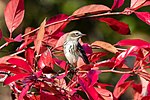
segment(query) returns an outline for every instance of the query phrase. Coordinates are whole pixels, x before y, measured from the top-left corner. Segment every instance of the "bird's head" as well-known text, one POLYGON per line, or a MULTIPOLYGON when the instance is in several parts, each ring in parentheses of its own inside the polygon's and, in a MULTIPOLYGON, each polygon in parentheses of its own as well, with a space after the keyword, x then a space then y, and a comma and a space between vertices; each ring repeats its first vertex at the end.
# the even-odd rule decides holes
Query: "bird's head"
POLYGON ((77 30, 69 32, 67 38, 73 40, 79 40, 81 37, 87 35, 85 34, 84 34, 77 30))

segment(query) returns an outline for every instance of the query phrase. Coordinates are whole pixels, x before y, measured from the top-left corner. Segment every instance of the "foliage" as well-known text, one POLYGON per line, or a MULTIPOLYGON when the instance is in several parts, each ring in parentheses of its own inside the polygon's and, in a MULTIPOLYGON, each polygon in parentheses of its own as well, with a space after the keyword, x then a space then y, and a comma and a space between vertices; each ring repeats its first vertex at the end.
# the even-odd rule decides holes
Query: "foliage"
POLYGON ((21 44, 17 49, 15 53, 6 56, 0 57, 0 69, 1 81, 3 81, 4 85, 9 85, 15 96, 19 100, 25 99, 26 100, 49 100, 50 97, 54 100, 60 99, 63 100, 69 99, 72 100, 80 100, 84 99, 95 100, 115 100, 119 99, 121 95, 125 93, 125 92, 129 87, 132 88, 134 100, 141 100, 150 99, 149 88, 150 75, 146 69, 150 68, 149 67, 150 57, 150 43, 143 40, 137 39, 125 39, 120 41, 114 45, 103 41, 96 41, 90 44, 81 42, 91 64, 86 65, 83 61, 79 59, 76 66, 72 68, 70 64, 67 63, 67 61, 62 59, 63 55, 63 50, 62 46, 67 34, 63 34, 63 30, 69 22, 76 20, 80 20, 86 18, 106 23, 113 30, 123 35, 130 35, 130 30, 128 25, 113 18, 107 16, 116 15, 129 15, 134 14, 141 20, 149 25, 150 25, 150 12, 138 12, 137 10, 142 7, 150 5, 150 0, 131 0, 130 7, 125 8, 122 12, 116 12, 113 10, 120 8, 124 4, 124 0, 115 0, 111 8, 104 5, 98 4, 92 4, 84 6, 80 8, 75 11, 69 16, 65 14, 60 14, 53 17, 47 20, 45 19, 38 28, 26 27, 24 34, 20 34, 14 38, 12 38, 13 33, 16 28, 20 25, 24 17, 24 0, 10 0, 7 5, 4 12, 5 21, 7 26, 10 33, 10 37, 9 38, 2 36, 2 32, 0 29, 0 39, 4 38, 6 42, 0 48, 1 50, 8 45, 13 42, 20 42, 21 44), (103 73, 108 73, 110 72, 115 73, 122 74, 122 76, 114 87, 113 91, 108 90, 107 87, 112 87, 112 84, 103 83, 99 82, 99 76, 103 73), (140 82, 137 84, 134 79, 129 79, 129 77, 137 75, 140 79, 140 82), (106 60, 101 60, 101 58, 110 54, 113 53, 113 57, 106 60), (94 52, 94 48, 100 49, 104 49, 106 51, 98 52, 94 52), (127 46, 127 49, 120 48, 123 46, 127 46), (24 57, 17 55, 23 53, 24 57), (107 67, 110 69, 98 69, 107 67))

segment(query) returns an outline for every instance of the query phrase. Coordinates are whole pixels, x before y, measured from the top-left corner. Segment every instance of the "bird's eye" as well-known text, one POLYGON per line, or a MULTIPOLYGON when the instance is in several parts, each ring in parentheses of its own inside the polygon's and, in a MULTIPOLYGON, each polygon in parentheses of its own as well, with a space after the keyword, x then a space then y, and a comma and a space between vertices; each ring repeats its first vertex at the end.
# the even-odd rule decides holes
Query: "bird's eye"
POLYGON ((75 33, 76 36, 80 35, 78 34, 80 33, 75 33))

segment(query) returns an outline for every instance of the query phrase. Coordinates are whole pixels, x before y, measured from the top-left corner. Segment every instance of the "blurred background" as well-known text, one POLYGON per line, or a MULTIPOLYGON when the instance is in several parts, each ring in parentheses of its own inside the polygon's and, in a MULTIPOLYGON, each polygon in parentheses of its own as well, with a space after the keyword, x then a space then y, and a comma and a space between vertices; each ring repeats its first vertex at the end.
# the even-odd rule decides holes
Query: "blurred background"
MULTIPOLYGON (((86 40, 83 40, 89 43, 89 44, 97 40, 100 40, 108 42, 112 44, 116 44, 119 40, 127 38, 138 38, 143 39, 150 42, 150 26, 140 20, 133 14, 129 16, 122 15, 112 16, 110 16, 126 23, 129 25, 131 31, 131 35, 121 35, 115 32, 108 26, 104 23, 99 23, 101 22, 87 19, 85 19, 70 22, 64 30, 64 32, 66 32, 74 30, 79 30, 83 33, 87 34, 87 37, 83 38, 86 40)), ((45 17, 49 18, 58 14, 62 14, 63 13, 69 15, 70 15, 77 9, 85 5, 92 4, 103 4, 109 7, 111 7, 113 3, 113 0, 24 0, 25 4, 25 14, 24 19, 21 25, 14 31, 13 36, 14 37, 18 34, 22 33, 23 34, 26 27, 32 27, 37 28, 43 20, 45 17)), ((3 32, 3 36, 8 37, 9 37, 9 32, 6 26, 4 19, 4 10, 9 0, 0 0, 0 28, 3 32)), ((113 74, 113 78, 111 73, 107 73, 107 75, 104 74, 100 76, 100 81, 103 82, 111 83, 116 84, 117 80, 118 82, 119 75, 113 74)), ((16 50, 16 48, 21 44, 12 43, 7 47, 1 50, 0 53, 0 57, 1 57, 5 55, 9 55, 11 52, 16 50)), ((5 95, 10 95, 10 90, 8 90, 8 87, 1 87, 0 90, 0 100, 10 100, 12 99, 8 96, 5 95)), ((125 0, 125 2, 123 6, 115 11, 122 11, 124 8, 129 6, 130 2, 130 0, 125 0)), ((144 7, 138 10, 139 11, 145 11, 150 12, 150 7, 144 7)), ((130 100, 128 95, 127 97, 126 94, 120 99, 123 100, 130 100)), ((4 42, 5 41, 1 40, 0 44, 1 46, 4 42)), ((130 92, 126 93, 130 95, 130 92)))

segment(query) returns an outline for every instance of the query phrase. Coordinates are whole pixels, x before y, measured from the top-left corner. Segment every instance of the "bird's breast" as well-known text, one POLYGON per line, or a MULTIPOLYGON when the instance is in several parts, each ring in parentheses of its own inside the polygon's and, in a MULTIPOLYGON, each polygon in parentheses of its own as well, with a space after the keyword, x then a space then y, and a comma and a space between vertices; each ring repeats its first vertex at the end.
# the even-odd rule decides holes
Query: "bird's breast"
POLYGON ((77 43, 79 42, 70 41, 68 43, 67 41, 64 45, 64 53, 68 52, 73 53, 77 51, 77 43))
POLYGON ((69 63, 73 64, 74 62, 75 64, 78 58, 77 47, 77 43, 72 41, 70 41, 65 43, 64 44, 64 52, 65 56, 69 62, 69 63))

